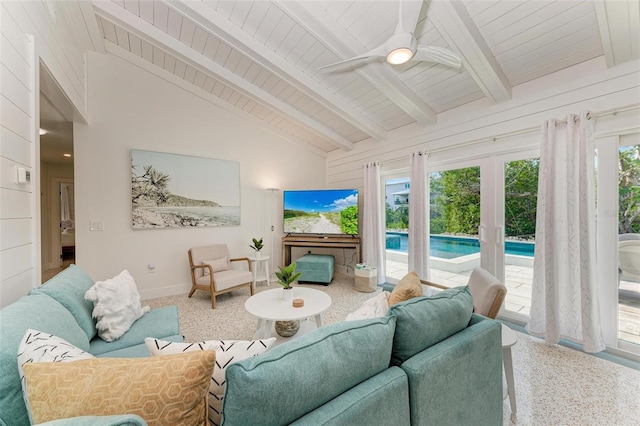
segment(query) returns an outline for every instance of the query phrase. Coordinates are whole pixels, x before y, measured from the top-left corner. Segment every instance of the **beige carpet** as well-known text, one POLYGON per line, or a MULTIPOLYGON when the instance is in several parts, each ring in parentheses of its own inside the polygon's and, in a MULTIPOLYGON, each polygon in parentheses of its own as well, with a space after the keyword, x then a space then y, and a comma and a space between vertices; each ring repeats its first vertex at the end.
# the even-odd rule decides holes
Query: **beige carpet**
MULTIPOLYGON (((252 338, 257 324, 257 318, 248 313, 243 305, 250 296, 249 288, 246 288, 217 296, 216 310, 211 309, 211 297, 209 293, 197 290, 190 299, 186 294, 142 301, 153 308, 170 305, 178 305, 180 321, 180 330, 188 343, 210 339, 222 340, 227 339, 247 340, 252 338)), ((345 275, 337 274, 329 286, 306 284, 301 286, 317 289, 325 292, 332 298, 332 303, 329 309, 322 314, 324 325, 341 321, 351 312, 357 309, 366 300, 378 294, 381 290, 370 293, 357 292, 354 288, 354 277, 345 275)), ((276 282, 267 287, 263 282, 256 287, 258 292, 281 287, 276 282)))

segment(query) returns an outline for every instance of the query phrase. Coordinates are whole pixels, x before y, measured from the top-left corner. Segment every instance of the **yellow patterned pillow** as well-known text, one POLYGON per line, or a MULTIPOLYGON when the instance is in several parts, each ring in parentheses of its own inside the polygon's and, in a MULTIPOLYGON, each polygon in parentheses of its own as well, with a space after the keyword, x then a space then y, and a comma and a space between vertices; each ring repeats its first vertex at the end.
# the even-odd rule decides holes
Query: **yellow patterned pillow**
POLYGON ((207 392, 215 362, 215 351, 199 351, 175 355, 146 358, 95 358, 66 363, 30 363, 23 365, 29 402, 35 424, 53 420, 81 416, 136 414, 143 418, 150 426, 175 424, 204 426, 207 419, 207 392))
POLYGON ((397 284, 389 296, 389 306, 408 300, 412 298, 422 296, 422 287, 418 276, 414 270, 403 277, 397 284))

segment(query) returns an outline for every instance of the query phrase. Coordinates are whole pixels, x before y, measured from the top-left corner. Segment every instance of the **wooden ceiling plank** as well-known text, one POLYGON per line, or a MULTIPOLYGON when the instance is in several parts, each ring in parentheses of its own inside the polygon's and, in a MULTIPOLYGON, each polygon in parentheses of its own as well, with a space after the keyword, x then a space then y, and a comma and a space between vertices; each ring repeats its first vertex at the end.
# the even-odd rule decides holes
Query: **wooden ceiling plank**
POLYGON ((154 2, 151 0, 139 0, 139 16, 144 19, 148 22, 153 24, 154 20, 154 2))
POLYGON ((345 101, 318 84, 302 71, 291 66, 286 60, 276 53, 265 48, 265 46, 218 14, 210 8, 198 2, 171 2, 170 5, 175 8, 229 43, 236 49, 250 56, 262 66, 282 79, 291 83, 294 87, 342 118, 355 127, 377 140, 386 140, 388 134, 381 126, 355 109, 345 101))
MULTIPOLYGON (((354 56, 359 52, 366 51, 365 47, 340 25, 336 21, 334 17, 314 2, 288 2, 278 3, 279 7, 302 26, 317 39, 341 58, 348 58, 354 56)), ((429 125, 436 122, 436 113, 426 104, 409 88, 401 82, 391 70, 381 63, 375 62, 353 70, 362 76, 371 84, 384 94, 387 98, 415 120, 423 125, 429 125)))
POLYGON ((638 40, 638 36, 640 29, 640 14, 637 1, 615 1, 595 0, 594 4, 602 41, 606 63, 609 68, 627 61, 640 58, 640 48, 638 40))
POLYGON ((153 11, 153 25, 159 28, 163 31, 167 32, 168 28, 168 6, 162 2, 158 0, 154 0, 153 11))
POLYGON ((454 2, 430 2, 429 8, 430 18, 437 29, 450 46, 461 55, 465 69, 469 72, 487 98, 495 103, 511 100, 511 85, 462 3, 454 2))
MULTIPOLYGON (((132 14, 112 3, 100 3, 95 5, 97 14, 122 26, 126 29, 137 33, 149 43, 156 45, 165 51, 198 67, 204 71, 215 75, 226 85, 259 101, 264 105, 281 113, 322 137, 332 141, 336 147, 351 151, 354 147, 352 142, 295 109, 281 100, 254 86, 247 85, 246 81, 216 62, 193 51, 184 49, 182 42, 132 14)), ((145 49, 143 43, 143 55, 145 49)))

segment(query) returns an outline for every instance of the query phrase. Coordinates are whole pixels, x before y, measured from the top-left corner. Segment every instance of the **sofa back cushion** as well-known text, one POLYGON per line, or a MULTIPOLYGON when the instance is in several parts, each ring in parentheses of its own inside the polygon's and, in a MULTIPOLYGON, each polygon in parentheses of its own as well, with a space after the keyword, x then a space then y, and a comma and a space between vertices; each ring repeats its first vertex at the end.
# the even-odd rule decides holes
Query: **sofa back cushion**
POLYGON ((29 424, 26 407, 24 403, 18 368, 17 356, 19 345, 27 330, 31 328, 55 335, 85 351, 89 351, 89 340, 72 315, 64 306, 45 294, 34 294, 24 297, 0 310, 0 424, 29 424))
POLYGON ((96 322, 92 317, 92 312, 94 308, 93 302, 84 299, 85 292, 93 286, 94 282, 84 270, 72 264, 67 268, 39 287, 31 291, 30 294, 45 294, 56 300, 66 308, 74 317, 79 326, 83 329, 89 341, 97 334, 96 322))
POLYGON ((389 309, 388 314, 396 317, 397 321, 394 339, 391 364, 399 366, 410 357, 458 332, 467 326, 471 317, 473 308, 473 300, 468 286, 445 290, 431 297, 418 297, 394 305, 389 309))
POLYGON ((371 377, 388 368, 390 360, 396 318, 388 316, 380 318, 337 323, 326 326, 277 347, 262 355, 234 363, 227 368, 226 377, 227 386, 224 397, 223 412, 223 424, 227 426, 252 424, 269 425, 289 424, 371 377))

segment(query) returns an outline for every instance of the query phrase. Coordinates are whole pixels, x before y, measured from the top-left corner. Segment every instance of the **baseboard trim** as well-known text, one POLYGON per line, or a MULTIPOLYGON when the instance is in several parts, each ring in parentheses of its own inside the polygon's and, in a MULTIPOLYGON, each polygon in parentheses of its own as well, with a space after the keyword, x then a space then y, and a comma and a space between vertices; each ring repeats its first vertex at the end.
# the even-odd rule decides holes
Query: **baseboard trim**
POLYGON ((191 288, 191 284, 186 283, 179 284, 150 289, 147 290, 139 289, 140 296, 142 301, 152 299, 183 294, 186 296, 191 288))

